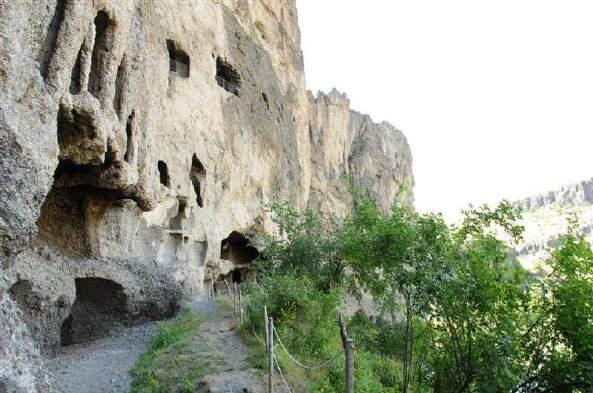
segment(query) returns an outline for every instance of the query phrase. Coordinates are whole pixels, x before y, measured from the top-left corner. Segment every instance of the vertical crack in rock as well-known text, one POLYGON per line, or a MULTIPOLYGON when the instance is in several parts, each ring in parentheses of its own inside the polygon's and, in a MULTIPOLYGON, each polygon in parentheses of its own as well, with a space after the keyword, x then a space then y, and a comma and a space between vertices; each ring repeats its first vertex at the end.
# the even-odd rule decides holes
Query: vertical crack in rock
POLYGON ((126 124, 126 150, 124 155, 124 159, 127 163, 132 164, 135 159, 135 129, 134 131, 135 123, 135 112, 133 109, 131 113, 128 117, 126 124))
POLYGON ((84 46, 81 46, 77 56, 75 64, 71 72, 71 78, 69 90, 70 94, 74 95, 80 93, 82 88, 81 83, 82 61, 84 46))
POLYGON ((55 8, 53 17, 50 23, 44 40, 41 46, 39 57, 41 75, 44 79, 47 79, 50 62, 56 48, 58 35, 61 26, 64 20, 67 4, 67 0, 58 0, 55 8))

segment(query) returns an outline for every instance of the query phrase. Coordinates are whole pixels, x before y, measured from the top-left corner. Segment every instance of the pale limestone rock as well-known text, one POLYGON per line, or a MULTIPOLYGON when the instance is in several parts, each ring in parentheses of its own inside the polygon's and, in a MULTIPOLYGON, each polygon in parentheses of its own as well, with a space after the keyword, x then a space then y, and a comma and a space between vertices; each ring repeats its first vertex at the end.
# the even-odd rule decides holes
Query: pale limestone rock
POLYGON ((18 1, 0 2, 0 253, 2 260, 0 341, 17 325, 19 336, 5 345, 13 360, 13 370, 4 364, 1 371, 26 391, 43 390, 47 382, 30 337, 45 355, 53 353, 62 344, 109 331, 109 327, 167 316, 174 312, 181 297, 202 293, 205 278, 222 276, 256 255, 248 239, 274 229, 263 205, 274 199, 287 200, 301 209, 308 206, 343 215, 349 202, 343 175, 349 175, 386 209, 401 195, 402 184, 412 184, 411 155, 403 134, 386 123, 374 124, 369 117, 351 111, 346 96, 333 91, 314 100, 306 92, 295 2, 287 1, 248 2, 235 0, 185 2, 48 0, 37 3, 18 1), (15 367, 23 368, 29 379, 15 382, 15 367))

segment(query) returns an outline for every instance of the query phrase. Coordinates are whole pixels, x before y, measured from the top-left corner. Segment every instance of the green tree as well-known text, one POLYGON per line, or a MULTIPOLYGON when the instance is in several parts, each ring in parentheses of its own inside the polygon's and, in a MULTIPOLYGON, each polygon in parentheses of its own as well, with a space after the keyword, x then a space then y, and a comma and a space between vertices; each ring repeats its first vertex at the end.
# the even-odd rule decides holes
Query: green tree
POLYGON ((523 228, 515 224, 521 213, 508 203, 503 201, 494 211, 486 206, 466 211, 461 226, 455 229, 452 235, 454 252, 449 255, 447 262, 447 273, 431 301, 432 306, 428 318, 433 344, 436 349, 431 355, 430 360, 433 371, 433 390, 440 392, 502 392, 511 390, 519 379, 522 369, 520 332, 525 325, 522 308, 528 299, 526 288, 527 278, 522 268, 510 258, 507 244, 496 237, 501 229, 517 241, 522 233, 523 228))
POLYGON ((402 378, 402 392, 408 392, 413 378, 414 344, 416 320, 420 319, 430 311, 430 298, 439 287, 446 265, 446 259, 451 243, 448 228, 440 215, 421 215, 403 206, 395 206, 389 214, 383 214, 367 199, 356 204, 351 218, 344 227, 342 234, 343 251, 348 261, 355 287, 370 293, 389 314, 393 323, 403 319, 402 378))
POLYGON ((552 271, 534 290, 532 313, 534 317, 526 339, 531 351, 528 370, 518 390, 537 392, 593 392, 593 250, 584 238, 576 234, 573 228, 560 247, 553 252, 548 264, 552 271))
POLYGON ((288 204, 276 202, 269 205, 268 209, 272 215, 273 222, 277 225, 279 232, 277 237, 269 237, 264 239, 263 254, 257 266, 260 272, 277 273, 289 273, 294 275, 305 274, 315 281, 319 288, 328 293, 332 288, 341 286, 345 277, 344 270, 346 265, 343 259, 339 239, 340 223, 331 217, 325 216, 308 209, 301 213, 288 204))

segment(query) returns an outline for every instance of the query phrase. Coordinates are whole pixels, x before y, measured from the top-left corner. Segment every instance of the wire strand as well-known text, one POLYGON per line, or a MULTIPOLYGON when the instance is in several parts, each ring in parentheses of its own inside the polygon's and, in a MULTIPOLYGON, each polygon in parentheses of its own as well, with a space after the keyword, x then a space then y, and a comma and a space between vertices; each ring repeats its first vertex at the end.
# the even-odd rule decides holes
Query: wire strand
POLYGON ((288 391, 288 393, 292 393, 292 392, 283 374, 281 369, 277 358, 275 354, 273 353, 272 353, 275 364, 278 371, 283 381, 285 386, 288 391))
POLYGON ((330 364, 338 358, 343 352, 338 352, 332 357, 326 361, 318 365, 312 366, 308 366, 303 364, 293 357, 284 345, 275 327, 274 328, 274 333, 276 338, 278 342, 290 359, 298 366, 305 369, 312 370, 316 370, 325 367, 330 364))

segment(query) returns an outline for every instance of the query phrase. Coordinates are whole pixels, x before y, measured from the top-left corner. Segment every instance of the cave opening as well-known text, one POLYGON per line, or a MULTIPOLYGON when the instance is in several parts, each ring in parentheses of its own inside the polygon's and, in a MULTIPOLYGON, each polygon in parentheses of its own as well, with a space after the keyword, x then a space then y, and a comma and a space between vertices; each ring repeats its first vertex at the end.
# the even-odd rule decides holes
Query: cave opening
POLYGON ((179 48, 179 46, 172 40, 167 39, 166 44, 169 55, 169 69, 170 73, 175 74, 180 77, 185 78, 189 78, 190 70, 190 59, 188 54, 179 48))
POLYGON ((233 67, 230 63, 220 57, 217 57, 216 62, 216 80, 218 85, 234 95, 239 96, 240 92, 241 83, 241 79, 239 74, 233 67))
POLYGON ((193 154, 191 167, 190 172, 190 177, 196 196, 196 200, 199 207, 203 207, 202 186, 204 181, 206 177, 206 171, 203 165, 197 157, 196 154, 193 154))
POLYGON ((157 164, 157 166, 159 174, 160 183, 166 187, 170 188, 170 178, 167 165, 164 161, 159 160, 157 164))
POLYGON ((69 315, 62 323, 60 331, 61 335, 60 340, 62 346, 88 341, 108 334, 113 328, 127 324, 128 320, 127 315, 128 310, 127 303, 127 296, 124 292, 122 285, 114 281, 98 277, 75 278, 76 296, 69 315))
POLYGON ((236 265, 247 265, 254 261, 259 256, 259 252, 250 242, 249 238, 242 234, 234 230, 228 237, 222 240, 221 245, 221 251, 220 258, 231 261, 236 265))

